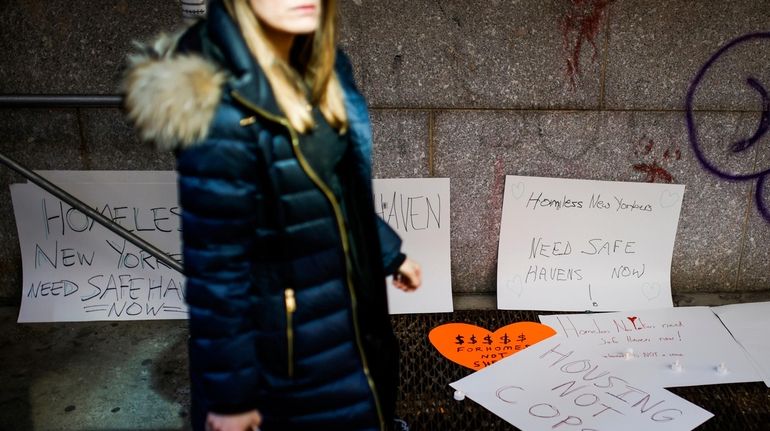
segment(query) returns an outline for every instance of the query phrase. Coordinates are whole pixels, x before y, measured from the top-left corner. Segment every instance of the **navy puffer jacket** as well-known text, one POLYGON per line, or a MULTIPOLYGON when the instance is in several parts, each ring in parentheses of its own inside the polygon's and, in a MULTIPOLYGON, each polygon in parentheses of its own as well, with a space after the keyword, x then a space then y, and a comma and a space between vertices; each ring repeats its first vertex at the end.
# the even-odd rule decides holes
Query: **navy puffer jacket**
POLYGON ((219 1, 211 1, 208 17, 176 38, 147 49, 149 54, 135 59, 126 79, 127 110, 144 136, 176 151, 180 202, 183 209, 183 248, 189 310, 190 354, 194 429, 203 429, 206 412, 233 413, 257 409, 264 415, 263 430, 357 430, 384 429, 392 416, 397 382, 398 350, 387 313, 384 280, 403 260, 398 236, 375 216, 371 191, 371 132, 365 101, 355 87, 349 62, 339 52, 335 68, 343 87, 349 124, 350 143, 339 170, 345 208, 312 170, 299 149, 297 133, 289 127, 273 97, 269 84, 250 54, 236 26, 219 1), (353 257, 348 242, 352 236, 356 245, 353 257))

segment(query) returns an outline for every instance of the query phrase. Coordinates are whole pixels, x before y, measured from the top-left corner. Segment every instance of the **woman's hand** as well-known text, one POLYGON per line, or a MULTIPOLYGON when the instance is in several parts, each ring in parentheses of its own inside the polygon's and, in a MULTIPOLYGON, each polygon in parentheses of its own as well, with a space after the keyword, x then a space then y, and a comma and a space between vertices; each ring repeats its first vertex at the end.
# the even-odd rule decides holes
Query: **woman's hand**
POLYGON ((420 287, 422 281, 421 278, 421 269, 420 265, 408 258, 406 258, 399 268, 397 273, 393 276, 393 283, 394 287, 406 292, 414 291, 420 287))
POLYGON ((251 431, 258 430, 262 422, 262 418, 256 409, 244 413, 228 415, 212 413, 208 413, 206 424, 206 431, 251 431))

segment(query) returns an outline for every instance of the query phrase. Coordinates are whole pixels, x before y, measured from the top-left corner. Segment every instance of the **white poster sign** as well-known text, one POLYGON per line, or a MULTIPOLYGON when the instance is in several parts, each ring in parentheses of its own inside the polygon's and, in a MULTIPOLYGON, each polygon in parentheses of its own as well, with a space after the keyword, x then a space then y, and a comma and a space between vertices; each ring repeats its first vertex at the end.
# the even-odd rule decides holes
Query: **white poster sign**
MULTIPOLYGON (((22 302, 18 322, 117 320, 182 319, 188 315, 184 299, 184 280, 183 276, 103 227, 85 215, 32 184, 13 184, 11 190, 19 237, 23 268, 22 302)), ((176 184, 79 184, 76 194, 102 214, 160 248, 176 259, 180 259, 179 209, 176 203, 176 184)), ((73 185, 63 184, 63 188, 72 189, 73 185)))
POLYGON ((618 369, 637 380, 659 387, 675 387, 757 381, 761 380, 745 353, 714 314, 708 307, 679 307, 654 310, 642 310, 630 312, 540 316, 540 321, 556 330, 559 336, 577 341, 590 348, 592 358, 604 358, 615 362, 618 369))
POLYGON ((674 242, 684 189, 683 185, 615 182, 512 176, 506 176, 499 246, 497 282, 498 309, 598 311, 671 307, 670 270, 674 242))
POLYGON ((450 180, 443 178, 417 178, 415 179, 375 179, 373 185, 374 191, 375 211, 384 220, 401 236, 403 243, 402 250, 409 257, 421 265, 423 281, 420 288, 413 292, 404 292, 394 288, 388 279, 388 305, 391 314, 453 312, 451 281, 450 224, 450 180))
POLYGON ((574 339, 564 339, 555 335, 450 385, 463 392, 474 401, 523 431, 560 429, 591 430, 660 431, 691 430, 712 417, 711 413, 667 391, 636 377, 610 362, 592 355, 591 347, 574 339))
MULTIPOLYGON (((186 318, 186 309, 183 300, 184 278, 138 249, 117 236, 32 184, 28 183, 11 186, 23 260, 23 298, 19 322, 163 319, 186 318), (164 283, 162 295, 157 297, 156 283, 164 283), (129 259, 122 264, 116 258, 129 259), (116 256, 116 249, 126 254, 116 256)), ((450 264, 449 179, 379 179, 374 181, 377 213, 390 224, 404 240, 403 250, 423 267, 423 285, 417 292, 405 293, 387 285, 390 313, 452 312, 450 264)), ((37 171, 40 175, 89 204, 102 213, 168 253, 180 257, 179 212, 175 171, 37 171)))
POLYGON ((735 339, 745 350, 754 363, 766 385, 770 388, 770 337, 767 332, 770 327, 770 302, 760 302, 756 303, 735 304, 712 308, 712 310, 719 318, 727 328, 735 339))

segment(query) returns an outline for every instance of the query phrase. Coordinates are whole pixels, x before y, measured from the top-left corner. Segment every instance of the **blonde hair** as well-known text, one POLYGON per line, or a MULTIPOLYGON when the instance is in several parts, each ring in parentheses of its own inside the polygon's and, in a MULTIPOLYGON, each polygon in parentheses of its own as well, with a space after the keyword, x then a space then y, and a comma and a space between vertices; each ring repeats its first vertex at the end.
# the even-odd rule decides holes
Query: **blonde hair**
POLYGON ((334 69, 336 46, 336 0, 323 1, 319 28, 313 34, 297 36, 290 53, 296 70, 277 56, 267 39, 260 23, 247 0, 224 0, 227 10, 237 23, 250 50, 268 79, 277 103, 293 128, 302 133, 307 133, 315 125, 310 107, 317 105, 327 122, 333 127, 341 131, 347 130, 347 119, 341 86, 334 69), (309 88, 310 105, 307 100, 309 88))

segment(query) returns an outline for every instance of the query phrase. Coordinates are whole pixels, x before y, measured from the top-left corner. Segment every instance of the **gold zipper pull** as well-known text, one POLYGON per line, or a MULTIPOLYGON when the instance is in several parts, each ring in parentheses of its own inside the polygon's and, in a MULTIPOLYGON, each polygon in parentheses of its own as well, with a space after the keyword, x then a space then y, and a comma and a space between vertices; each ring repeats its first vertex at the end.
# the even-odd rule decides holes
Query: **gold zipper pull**
POLYGON ((294 341, 293 318, 293 314, 296 310, 296 302, 293 288, 286 288, 285 293, 286 321, 287 351, 287 371, 289 376, 293 378, 294 368, 294 341))
POLYGON ((240 125, 243 127, 245 127, 253 124, 257 122, 256 116, 249 116, 251 117, 244 118, 240 120, 240 125))
POLYGON ((293 289, 290 288, 285 290, 285 298, 286 308, 287 312, 292 313, 296 312, 296 302, 293 289))

